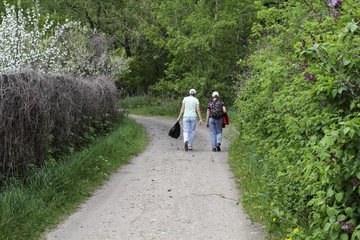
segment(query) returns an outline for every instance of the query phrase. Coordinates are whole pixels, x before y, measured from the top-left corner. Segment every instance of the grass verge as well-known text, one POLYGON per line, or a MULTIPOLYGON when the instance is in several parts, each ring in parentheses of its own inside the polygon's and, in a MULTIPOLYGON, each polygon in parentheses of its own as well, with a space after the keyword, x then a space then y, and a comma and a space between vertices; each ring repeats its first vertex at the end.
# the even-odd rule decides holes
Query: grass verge
POLYGON ((76 210, 78 206, 91 196, 95 189, 110 177, 108 176, 121 166, 129 161, 132 156, 143 151, 148 143, 148 138, 144 130, 133 120, 123 117, 117 122, 118 126, 115 130, 105 137, 98 139, 92 144, 82 151, 76 152, 58 161, 50 160, 40 169, 32 169, 26 178, 25 182, 14 181, 0 190, 0 239, 4 240, 37 239, 41 237, 44 231, 57 225, 68 215, 76 210))
POLYGON ((265 181, 270 181, 260 158, 262 158, 256 154, 256 147, 250 144, 242 142, 238 137, 231 137, 234 139, 231 143, 229 151, 229 164, 234 174, 241 196, 241 205, 252 221, 259 222, 264 228, 267 234, 266 239, 272 240, 281 239, 290 240, 299 233, 298 224, 293 221, 289 220, 288 214, 292 210, 285 207, 282 199, 275 199, 270 196, 271 192, 275 190, 272 184, 265 181))
POLYGON ((267 239, 284 239, 277 234, 281 226, 279 224, 279 218, 281 218, 282 214, 277 207, 277 203, 268 198, 266 186, 263 182, 262 176, 264 175, 263 169, 258 158, 255 153, 256 149, 243 143, 236 139, 230 144, 229 155, 229 164, 235 176, 241 196, 241 205, 252 221, 259 222, 266 228, 267 235, 267 239))
POLYGON ((172 99, 160 99, 155 97, 147 96, 140 96, 136 97, 129 97, 119 101, 118 106, 127 113, 138 115, 149 116, 159 116, 171 118, 177 118, 180 111, 181 105, 181 99, 177 101, 172 99))

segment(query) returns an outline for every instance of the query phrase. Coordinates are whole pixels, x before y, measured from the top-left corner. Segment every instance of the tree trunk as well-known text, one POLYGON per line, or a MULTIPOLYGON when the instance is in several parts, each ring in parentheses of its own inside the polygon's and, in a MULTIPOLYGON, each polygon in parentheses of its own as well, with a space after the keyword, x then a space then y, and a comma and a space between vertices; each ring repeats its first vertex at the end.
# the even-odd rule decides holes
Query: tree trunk
POLYGON ((131 57, 132 53, 131 55, 131 50, 129 38, 128 39, 127 35, 125 35, 125 43, 124 45, 127 57, 131 57))
POLYGON ((101 28, 101 23, 100 16, 101 18, 101 13, 102 7, 101 9, 101 4, 102 3, 98 2, 97 17, 97 29, 100 30, 101 28))

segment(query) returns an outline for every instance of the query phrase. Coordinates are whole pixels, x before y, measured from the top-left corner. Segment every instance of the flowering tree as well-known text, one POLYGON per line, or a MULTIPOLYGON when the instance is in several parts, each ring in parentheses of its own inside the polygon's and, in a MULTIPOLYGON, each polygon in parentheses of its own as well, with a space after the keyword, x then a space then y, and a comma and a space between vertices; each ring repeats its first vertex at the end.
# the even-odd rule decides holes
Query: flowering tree
POLYGON ((121 53, 120 55, 115 51, 110 51, 111 40, 108 39, 103 35, 94 30, 84 27, 83 28, 79 22, 69 22, 56 28, 56 35, 55 37, 57 41, 61 55, 56 62, 57 63, 55 71, 58 72, 70 73, 76 76, 86 77, 103 75, 114 79, 120 74, 126 71, 128 68, 129 59, 125 59, 121 53))
POLYGON ((3 164, 0 164, 0 184, 3 177, 18 176, 26 172, 28 164, 40 165, 51 155, 56 157, 71 145, 79 145, 89 136, 100 133, 108 126, 108 122, 116 115, 116 108, 117 90, 114 79, 120 74, 127 69, 128 60, 124 59, 121 54, 110 50, 110 40, 94 30, 83 27, 80 23, 67 21, 63 24, 55 24, 47 17, 42 19, 38 11, 38 4, 34 10, 25 12, 19 4, 18 10, 5 2, 5 15, 1 18, 0 31, 0 155, 3 164))
POLYGON ((44 23, 40 25, 40 17, 38 3, 35 9, 26 12, 26 15, 20 5, 16 12, 15 6, 10 6, 4 0, 5 8, 5 15, 1 18, 2 22, 0 26, 0 73, 6 73, 18 71, 24 68, 31 68, 40 72, 63 73, 68 73, 78 76, 93 76, 104 75, 113 78, 127 69, 128 60, 124 59, 121 54, 109 51, 109 41, 101 34, 81 26, 79 22, 68 22, 56 25, 46 17, 44 23))

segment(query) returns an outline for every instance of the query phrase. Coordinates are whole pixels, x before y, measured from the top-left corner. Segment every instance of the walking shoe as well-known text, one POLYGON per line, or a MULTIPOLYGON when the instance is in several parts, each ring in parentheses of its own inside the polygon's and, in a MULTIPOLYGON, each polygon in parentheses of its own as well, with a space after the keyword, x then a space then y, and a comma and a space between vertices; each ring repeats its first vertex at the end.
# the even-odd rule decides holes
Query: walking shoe
POLYGON ((215 152, 216 152, 216 148, 213 148, 212 151, 215 152))
POLYGON ((188 149, 188 141, 185 141, 185 151, 188 151, 189 147, 188 149))
POLYGON ((193 150, 193 148, 191 147, 189 147, 188 150, 193 150))
POLYGON ((221 151, 220 145, 222 144, 218 143, 217 143, 216 147, 217 151, 221 151))

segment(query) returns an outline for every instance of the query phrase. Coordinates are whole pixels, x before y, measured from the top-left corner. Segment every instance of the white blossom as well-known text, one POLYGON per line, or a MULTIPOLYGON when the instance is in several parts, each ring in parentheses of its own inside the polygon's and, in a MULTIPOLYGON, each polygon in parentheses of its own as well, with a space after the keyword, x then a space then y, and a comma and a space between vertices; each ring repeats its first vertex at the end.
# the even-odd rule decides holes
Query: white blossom
POLYGON ((0 34, 0 74, 18 71, 24 68, 31 68, 40 72, 65 73, 80 76, 88 76, 105 75, 113 78, 127 70, 129 61, 125 59, 117 54, 112 54, 106 47, 107 44, 91 45, 91 41, 97 38, 105 41, 105 37, 95 31, 82 26, 80 22, 72 22, 66 19, 64 24, 56 25, 46 16, 44 24, 40 26, 40 18, 38 2, 36 2, 36 8, 24 14, 24 10, 19 6, 17 12, 14 6, 9 6, 4 0, 5 8, 5 14, 1 17, 0 34))

